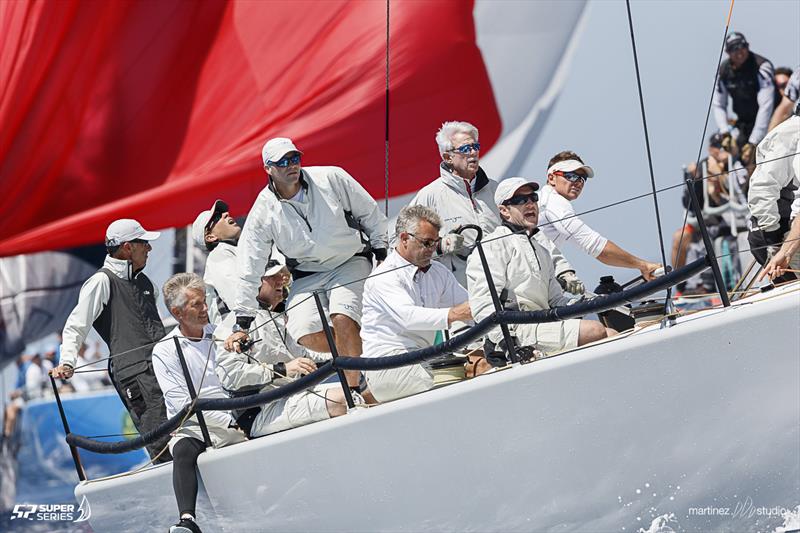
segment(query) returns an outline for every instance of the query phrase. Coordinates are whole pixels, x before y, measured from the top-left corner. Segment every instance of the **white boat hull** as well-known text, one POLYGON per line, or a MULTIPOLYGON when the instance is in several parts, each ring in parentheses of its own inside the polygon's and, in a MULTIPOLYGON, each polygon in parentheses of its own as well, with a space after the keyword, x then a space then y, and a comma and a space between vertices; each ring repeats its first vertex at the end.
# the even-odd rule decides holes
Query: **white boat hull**
MULTIPOLYGON (((784 522, 776 510, 800 505, 800 294, 796 285, 724 309, 708 310, 682 318, 668 329, 646 328, 636 334, 524 366, 517 367, 342 417, 203 454, 198 462, 203 489, 197 505, 204 531, 630 531, 648 528, 655 517, 673 513, 675 531, 772 531, 784 522)), ((79 502, 85 494, 92 506, 91 526, 97 531, 148 531, 164 528, 177 519, 169 464, 130 477, 80 484, 75 490, 79 502)))

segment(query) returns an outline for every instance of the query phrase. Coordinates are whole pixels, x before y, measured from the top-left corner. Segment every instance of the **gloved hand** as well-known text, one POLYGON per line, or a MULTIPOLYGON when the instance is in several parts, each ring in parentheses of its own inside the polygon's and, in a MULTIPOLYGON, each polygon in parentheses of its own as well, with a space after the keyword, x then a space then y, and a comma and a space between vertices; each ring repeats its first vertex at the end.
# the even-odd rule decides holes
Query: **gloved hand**
POLYGON ((756 146, 751 143, 747 143, 742 147, 741 152, 740 159, 743 165, 747 166, 755 162, 756 152, 756 146))
POLYGON ((585 291, 585 287, 581 280, 577 277, 574 271, 565 271, 558 276, 557 279, 564 290, 573 294, 584 294, 585 291))
POLYGON ((464 238, 461 234, 453 233, 447 233, 441 240, 439 249, 439 253, 442 255, 456 252, 463 247, 464 238))

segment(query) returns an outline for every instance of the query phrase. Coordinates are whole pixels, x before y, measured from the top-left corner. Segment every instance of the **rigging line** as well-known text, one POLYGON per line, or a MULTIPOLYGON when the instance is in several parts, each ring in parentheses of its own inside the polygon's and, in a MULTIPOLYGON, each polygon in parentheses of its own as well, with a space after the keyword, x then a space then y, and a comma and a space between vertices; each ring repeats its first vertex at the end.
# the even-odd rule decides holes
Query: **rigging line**
POLYGON ((385 215, 388 219, 389 207, 389 116, 389 95, 390 59, 389 53, 390 35, 390 0, 386 0, 386 34, 385 57, 385 170, 385 197, 384 201, 385 207, 385 215))
POLYGON ((635 69, 643 126, 650 177, 658 232, 662 261, 662 265, 666 267, 667 264, 658 201, 656 193, 656 188, 648 130, 647 125, 639 67, 630 4, 630 0, 626 0, 626 4, 635 69))
MULTIPOLYGON (((728 16, 727 16, 725 28, 718 58, 718 62, 715 71, 714 82, 713 82, 703 129, 695 165, 695 173, 700 167, 700 163, 703 147, 706 137, 714 95, 718 81, 720 67, 726 42, 734 4, 734 0, 731 0, 728 16)), ((681 251, 685 233, 686 225, 690 208, 686 210, 677 249, 681 251)))

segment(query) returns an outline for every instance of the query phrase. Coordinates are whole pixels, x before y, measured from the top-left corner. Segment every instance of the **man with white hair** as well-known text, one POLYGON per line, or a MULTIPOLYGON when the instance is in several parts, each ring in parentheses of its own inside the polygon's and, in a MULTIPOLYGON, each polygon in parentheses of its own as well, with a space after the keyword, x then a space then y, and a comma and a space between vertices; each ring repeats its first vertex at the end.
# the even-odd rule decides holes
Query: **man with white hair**
MULTIPOLYGON (((165 331, 156 306, 157 289, 143 272, 151 247, 149 242, 158 238, 160 233, 146 230, 134 219, 120 219, 111 223, 107 229, 105 243, 108 254, 102 268, 82 285, 77 304, 64 326, 59 365, 52 370, 53 377, 68 379, 72 377, 80 350, 90 329, 94 327, 110 349, 109 376, 139 433, 151 432, 166 420, 164 399, 153 372, 151 358, 153 345, 164 336, 165 331)), ((147 445, 148 452, 156 463, 172 460, 169 452, 160 453, 166 446, 168 436, 147 445)))
MULTIPOLYGON (((539 217, 537 183, 516 177, 507 179, 499 184, 494 198, 504 222, 497 229, 485 237, 483 247, 494 286, 505 308, 523 311, 537 311, 570 304, 576 301, 565 295, 555 277, 549 252, 533 238, 536 231, 539 217)), ((603 327, 600 322, 592 320, 571 319, 557 322, 511 325, 510 329, 521 346, 533 346, 548 355, 614 335, 617 331, 603 327)), ((479 254, 477 249, 469 256, 466 270, 471 310, 476 322, 494 313, 495 308, 479 254)), ((493 328, 487 338, 496 345, 500 345, 503 340, 500 328, 493 328)))
MULTIPOLYGON (((396 227, 396 247, 366 282, 363 299, 363 317, 361 335, 364 348, 363 357, 380 357, 432 346, 437 331, 449 328, 456 321, 464 322, 471 319, 467 292, 457 281, 451 271, 441 263, 431 260, 440 239, 441 219, 433 210, 424 206, 417 205, 404 207, 398 215, 396 227)), ((384 402, 431 389, 434 382, 432 373, 424 365, 416 364, 393 369, 365 372, 369 388, 377 401, 384 402)))
MULTIPOLYGON (((163 290, 165 304, 179 324, 154 348, 152 357, 154 373, 164 394, 167 414, 170 418, 175 416, 183 407, 192 403, 191 389, 200 398, 228 398, 215 372, 216 363, 213 336, 214 326, 209 324, 205 284, 199 276, 193 273, 180 273, 172 276, 164 283, 163 290), (186 372, 179 356, 183 356, 186 372), (186 381, 187 372, 192 383, 186 381)), ((173 487, 179 511, 179 522, 170 528, 170 533, 199 533, 200 529, 195 522, 195 511, 198 486, 196 471, 197 459, 206 447, 197 415, 193 415, 176 430, 168 443, 173 457, 173 487)), ((202 416, 207 428, 211 443, 215 448, 246 440, 244 434, 234 427, 234 420, 230 413, 225 411, 204 411, 202 416)))
MULTIPOLYGON (((256 301, 260 280, 274 247, 286 257, 286 264, 294 278, 287 302, 288 314, 287 330, 301 345, 318 352, 330 352, 313 296, 317 290, 333 326, 337 351, 342 356, 360 356, 362 350, 359 332, 361 317, 361 298, 365 279, 371 271, 373 254, 379 263, 386 257, 387 239, 387 221, 374 200, 355 179, 342 168, 331 166, 301 167, 302 153, 289 138, 274 138, 265 143, 261 157, 270 181, 257 198, 248 216, 238 246, 238 280, 235 309, 237 322, 231 342, 244 340, 258 308, 256 301)), ((351 386, 358 387, 360 372, 348 371, 346 375, 351 386)))
POLYGON ((626 251, 588 226, 577 216, 571 203, 579 197, 582 192, 587 180, 595 176, 592 168, 584 164, 582 159, 572 151, 562 151, 554 156, 548 163, 547 176, 547 183, 542 189, 540 195, 538 226, 557 247, 562 248, 565 243, 569 242, 579 247, 585 252, 603 263, 612 266, 638 269, 646 280, 655 278, 655 272, 662 265, 643 260, 626 251))
POLYGON ((237 270, 237 245, 241 232, 241 228, 234 218, 230 216, 228 204, 218 198, 210 209, 199 213, 192 226, 192 235, 196 244, 209 252, 206 262, 203 278, 208 288, 208 298, 210 321, 216 323, 227 315, 234 304, 236 287, 238 281, 237 270))
MULTIPOLYGON (((479 133, 477 128, 468 122, 450 121, 442 124, 435 137, 441 159, 439 177, 420 190, 410 202, 408 206, 421 205, 429 207, 442 218, 441 234, 442 240, 437 249, 439 255, 436 259, 450 269, 462 287, 466 287, 465 264, 471 248, 474 244, 476 235, 474 230, 466 230, 463 235, 455 232, 462 226, 472 224, 479 226, 485 234, 494 230, 501 222, 500 214, 494 202, 497 181, 490 179, 479 165, 480 153, 479 133)), ((551 252, 558 277, 563 286, 574 293, 583 293, 584 287, 575 274, 575 270, 542 234, 536 237, 551 252)), ((394 239, 400 234, 395 232, 394 239)))

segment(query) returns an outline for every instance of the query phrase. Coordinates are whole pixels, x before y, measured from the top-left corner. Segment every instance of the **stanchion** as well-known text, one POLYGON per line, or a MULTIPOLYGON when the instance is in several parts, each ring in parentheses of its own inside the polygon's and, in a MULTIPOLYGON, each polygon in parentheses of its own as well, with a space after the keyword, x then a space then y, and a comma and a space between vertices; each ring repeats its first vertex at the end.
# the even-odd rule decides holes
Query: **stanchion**
POLYGON ((345 375, 343 370, 339 369, 336 363, 337 358, 339 357, 334 338, 323 307, 319 295, 318 291, 314 291, 313 294, 318 312, 320 316, 324 332, 332 354, 333 364, 339 378, 349 410, 354 408, 355 404, 345 375))
POLYGON ((713 244, 711 241, 702 213, 702 207, 699 203, 693 184, 693 180, 690 178, 685 181, 691 200, 690 204, 698 223, 717 289, 724 307, 727 307, 731 305, 727 290, 724 284, 715 253, 713 244))
MULTIPOLYGON (((59 412, 66 436, 71 433, 63 407, 55 380, 51 375, 50 380, 56 400, 59 412)), ((79 480, 84 481, 87 479, 76 447, 70 444, 68 444, 76 470, 79 480)))
MULTIPOLYGON (((476 244, 490 293, 496 313, 500 313, 504 310, 502 305, 491 275, 483 248, 479 239, 476 244)), ((507 324, 501 322, 500 327, 504 337, 509 357, 511 362, 515 363, 519 362, 519 358, 516 352, 515 345, 508 328, 507 324)))
MULTIPOLYGON (((180 346, 179 337, 173 337, 178 356, 187 385, 190 396, 193 402, 194 402, 197 396, 191 377, 188 367, 185 361, 184 355, 180 346)), ((212 447, 212 443, 204 418, 202 411, 197 411, 196 414, 202 433, 205 445, 207 448, 212 447)))

